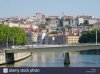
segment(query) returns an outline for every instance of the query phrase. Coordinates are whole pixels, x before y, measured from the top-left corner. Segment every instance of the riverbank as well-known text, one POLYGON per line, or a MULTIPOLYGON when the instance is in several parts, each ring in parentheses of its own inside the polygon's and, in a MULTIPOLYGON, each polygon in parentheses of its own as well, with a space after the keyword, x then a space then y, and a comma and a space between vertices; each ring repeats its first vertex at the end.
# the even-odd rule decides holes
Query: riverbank
MULTIPOLYGON (((32 55, 31 54, 30 52, 21 52, 19 53, 15 53, 14 56, 14 62, 16 62, 24 59, 32 55)), ((6 61, 5 57, 5 53, 4 52, 0 52, 0 65, 6 64, 6 62, 5 59, 6 61)))

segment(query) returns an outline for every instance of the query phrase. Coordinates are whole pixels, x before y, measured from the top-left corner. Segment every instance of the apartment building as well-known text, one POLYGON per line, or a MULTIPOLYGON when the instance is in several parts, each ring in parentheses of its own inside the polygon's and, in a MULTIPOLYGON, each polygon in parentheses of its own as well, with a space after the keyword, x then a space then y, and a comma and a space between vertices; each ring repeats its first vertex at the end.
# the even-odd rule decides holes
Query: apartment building
POLYGON ((49 16, 47 22, 49 29, 49 31, 56 31, 57 27, 60 25, 60 21, 59 16, 49 16))
MULTIPOLYGON (((84 23, 84 20, 88 20, 93 18, 93 16, 78 16, 76 17, 77 25, 83 24, 81 23, 84 23)), ((91 23, 91 20, 90 21, 91 23)))
POLYGON ((36 13, 36 19, 38 20, 38 24, 45 24, 46 20, 45 22, 45 15, 41 13, 36 13))
POLYGON ((67 44, 78 44, 79 43, 78 40, 79 40, 79 36, 77 35, 68 35, 66 39, 67 39, 67 44))
POLYGON ((62 18, 61 18, 63 26, 67 26, 66 25, 68 26, 75 27, 75 20, 73 16, 62 16, 62 18))

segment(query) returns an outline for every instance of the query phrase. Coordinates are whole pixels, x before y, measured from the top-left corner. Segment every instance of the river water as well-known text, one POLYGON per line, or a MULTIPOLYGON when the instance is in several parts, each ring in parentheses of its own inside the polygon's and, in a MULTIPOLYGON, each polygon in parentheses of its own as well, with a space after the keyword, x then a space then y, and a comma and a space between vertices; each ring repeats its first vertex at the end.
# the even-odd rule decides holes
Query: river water
POLYGON ((0 67, 95 67, 100 67, 100 50, 94 49, 96 50, 92 50, 77 52, 71 52, 69 53, 70 59, 70 65, 66 65, 66 66, 64 64, 64 56, 63 52, 37 52, 39 53, 35 52, 31 54, 33 55, 21 61, 17 62, 13 63, 15 64, 11 64, 1 65, 0 67))

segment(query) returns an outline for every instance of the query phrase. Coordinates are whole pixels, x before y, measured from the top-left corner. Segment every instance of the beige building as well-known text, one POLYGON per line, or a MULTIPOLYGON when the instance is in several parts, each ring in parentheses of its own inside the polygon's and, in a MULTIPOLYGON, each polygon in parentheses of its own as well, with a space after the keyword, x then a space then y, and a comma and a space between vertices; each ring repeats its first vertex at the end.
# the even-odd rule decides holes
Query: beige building
POLYGON ((79 40, 79 36, 75 35, 71 35, 67 36, 68 45, 69 44, 75 44, 79 43, 78 40, 79 40))

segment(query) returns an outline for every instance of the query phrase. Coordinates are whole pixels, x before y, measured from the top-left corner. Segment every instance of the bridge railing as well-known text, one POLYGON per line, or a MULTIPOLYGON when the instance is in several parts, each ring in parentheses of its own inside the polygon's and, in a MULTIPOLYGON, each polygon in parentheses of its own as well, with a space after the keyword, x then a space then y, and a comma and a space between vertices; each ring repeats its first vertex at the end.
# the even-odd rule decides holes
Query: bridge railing
POLYGON ((76 44, 59 44, 61 45, 53 44, 46 44, 42 45, 44 44, 38 45, 39 44, 31 45, 25 45, 24 49, 25 48, 30 48, 43 47, 54 47, 67 46, 72 46, 77 45, 75 46, 82 45, 100 45, 100 43, 96 44, 97 43, 78 43, 76 44))
POLYGON ((65 44, 68 45, 99 45, 100 43, 95 44, 97 43, 78 43, 76 44, 65 44))

